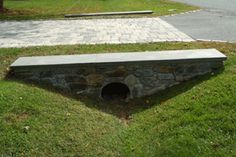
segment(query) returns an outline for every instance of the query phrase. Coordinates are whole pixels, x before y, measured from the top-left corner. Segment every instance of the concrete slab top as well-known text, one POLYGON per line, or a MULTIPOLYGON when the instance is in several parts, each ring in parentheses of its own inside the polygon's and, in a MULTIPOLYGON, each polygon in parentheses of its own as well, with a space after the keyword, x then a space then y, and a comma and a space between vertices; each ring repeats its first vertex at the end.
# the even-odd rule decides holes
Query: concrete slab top
POLYGON ((92 13, 88 13, 72 14, 67 14, 64 16, 68 18, 73 17, 81 17, 94 16, 98 16, 113 15, 125 15, 140 14, 151 14, 154 12, 151 10, 144 10, 140 11, 132 11, 116 12, 108 12, 92 13))
POLYGON ((194 50, 186 50, 164 51, 141 52, 114 53, 94 54, 72 55, 68 55, 46 56, 24 57, 19 58, 10 66, 13 67, 38 66, 56 65, 60 65, 83 64, 95 64, 114 63, 118 63, 141 62, 162 62, 183 61, 206 60, 225 60, 227 57, 216 49, 196 49, 194 50))

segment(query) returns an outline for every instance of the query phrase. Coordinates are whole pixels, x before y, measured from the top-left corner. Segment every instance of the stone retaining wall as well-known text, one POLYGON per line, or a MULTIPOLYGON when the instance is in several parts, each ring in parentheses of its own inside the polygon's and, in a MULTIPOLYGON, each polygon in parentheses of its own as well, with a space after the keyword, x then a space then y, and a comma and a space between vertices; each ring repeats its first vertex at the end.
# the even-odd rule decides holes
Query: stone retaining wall
POLYGON ((17 67, 13 69, 13 76, 16 78, 27 81, 33 81, 33 82, 50 86, 62 91, 80 95, 84 94, 94 96, 101 97, 103 87, 112 83, 121 83, 126 85, 130 91, 128 96, 127 94, 127 99, 130 99, 150 95, 159 91, 180 83, 181 82, 188 80, 196 76, 201 75, 215 71, 223 66, 223 61, 203 61, 179 62, 175 61, 175 62, 162 63, 150 62, 117 63, 92 64, 78 65, 71 65, 43 66, 21 67, 17 67))

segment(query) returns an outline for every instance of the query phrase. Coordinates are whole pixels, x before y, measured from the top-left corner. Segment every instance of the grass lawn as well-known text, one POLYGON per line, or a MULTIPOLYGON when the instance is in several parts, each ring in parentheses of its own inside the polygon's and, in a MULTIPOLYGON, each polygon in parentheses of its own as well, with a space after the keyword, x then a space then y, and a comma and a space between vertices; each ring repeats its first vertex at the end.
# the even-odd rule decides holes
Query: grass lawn
POLYGON ((196 9, 196 7, 189 6, 184 4, 168 1, 170 0, 3 0, 5 1, 4 5, 7 10, 3 15, 0 15, 0 20, 7 19, 14 19, 18 20, 25 19, 36 19, 59 18, 63 18, 64 14, 73 13, 80 13, 101 12, 124 11, 148 10, 152 10, 155 12, 154 16, 170 14, 183 12, 196 9))
POLYGON ((223 156, 227 157, 236 155, 235 142, 236 144, 236 44, 207 42, 194 42, 192 43, 164 43, 142 44, 116 45, 86 45, 42 47, 0 49, 0 156, 110 156, 187 156, 223 156), (19 56, 92 53, 128 51, 164 50, 183 49, 194 49, 197 48, 216 48, 227 55, 228 59, 225 63, 225 70, 216 74, 211 74, 202 76, 149 97, 134 101, 128 104, 119 104, 116 102, 111 103, 85 98, 74 99, 68 95, 67 96, 45 89, 40 88, 30 84, 26 84, 4 78, 10 64, 19 56))

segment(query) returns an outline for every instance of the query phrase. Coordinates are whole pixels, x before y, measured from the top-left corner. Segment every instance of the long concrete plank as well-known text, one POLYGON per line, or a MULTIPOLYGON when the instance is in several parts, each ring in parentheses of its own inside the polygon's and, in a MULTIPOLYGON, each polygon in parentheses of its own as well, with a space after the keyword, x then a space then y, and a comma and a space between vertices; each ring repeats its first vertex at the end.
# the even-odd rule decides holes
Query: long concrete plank
POLYGON ((165 51, 143 52, 137 52, 115 53, 97 54, 75 55, 69 55, 47 56, 25 57, 21 57, 16 60, 11 66, 11 68, 17 67, 36 66, 58 65, 62 65, 85 64, 92 64, 115 63, 119 63, 142 62, 167 62, 180 61, 213 60, 225 60, 226 56, 217 50, 215 49, 196 49, 194 50, 185 50, 165 51))
POLYGON ((83 17, 98 16, 104 16, 119 15, 128 15, 143 14, 151 14, 154 12, 151 10, 145 10, 141 11, 134 11, 118 12, 109 12, 93 13, 89 13, 73 14, 66 14, 65 17, 68 18, 79 17, 83 17))

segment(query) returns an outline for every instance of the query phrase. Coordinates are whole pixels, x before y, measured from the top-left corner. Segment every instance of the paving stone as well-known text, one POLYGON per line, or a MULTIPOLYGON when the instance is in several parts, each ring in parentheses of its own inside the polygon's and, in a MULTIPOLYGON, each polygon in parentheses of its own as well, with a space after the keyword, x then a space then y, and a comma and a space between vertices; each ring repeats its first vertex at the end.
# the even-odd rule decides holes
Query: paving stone
POLYGON ((175 28, 171 25, 157 17, 153 18, 134 18, 112 19, 101 19, 79 20, 59 20, 37 21, 5 21, 0 23, 0 47, 26 47, 30 46, 51 45, 76 44, 89 44, 118 43, 116 44, 125 43, 144 43, 164 41, 194 41, 192 38, 181 32, 175 28))

